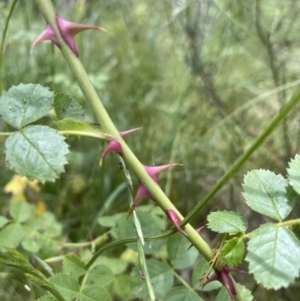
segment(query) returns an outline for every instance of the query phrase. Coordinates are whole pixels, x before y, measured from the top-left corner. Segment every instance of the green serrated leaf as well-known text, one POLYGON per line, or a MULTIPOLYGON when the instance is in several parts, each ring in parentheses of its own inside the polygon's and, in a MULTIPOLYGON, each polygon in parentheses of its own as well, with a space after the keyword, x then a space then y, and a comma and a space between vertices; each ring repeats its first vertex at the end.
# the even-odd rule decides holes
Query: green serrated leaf
POLYGON ((18 246, 21 241, 25 238, 26 234, 26 233, 23 228, 23 226, 18 223, 12 223, 3 228, 0 232, 0 247, 9 247, 14 248, 18 246))
POLYGON ((112 271, 106 266, 99 264, 92 266, 92 268, 88 271, 87 282, 88 283, 93 284, 100 285, 105 288, 106 287, 108 287, 113 282, 114 276, 112 271))
POLYGON ((73 255, 68 255, 64 257, 63 262, 63 268, 64 272, 69 274, 77 278, 84 274, 85 274, 86 271, 84 262, 81 261, 77 256, 73 255))
POLYGON ((294 159, 293 158, 289 164, 289 169, 287 169, 288 173, 288 177, 289 183, 299 195, 300 193, 300 155, 297 154, 294 159))
POLYGON ((164 296, 163 301, 203 301, 203 299, 199 297, 197 293, 195 291, 191 291, 191 290, 185 287, 177 287, 173 288, 164 296))
POLYGON ((280 175, 276 175, 272 172, 268 170, 253 170, 247 174, 244 178, 244 182, 243 187, 244 191, 243 195, 247 203, 253 210, 270 217, 275 219, 281 221, 286 218, 291 211, 293 207, 294 203, 294 198, 290 198, 290 191, 288 185, 287 180, 280 175))
POLYGON ((29 204, 25 201, 15 201, 17 202, 13 202, 10 207, 10 214, 12 218, 20 223, 21 223, 27 220, 33 215, 34 211, 34 206, 30 204, 29 204))
POLYGON ((203 258, 201 258, 194 268, 193 270, 192 279, 193 288, 198 290, 205 291, 209 291, 217 289, 221 287, 222 286, 220 282, 216 281, 209 283, 202 288, 200 285, 200 281, 199 280, 202 275, 211 268, 208 262, 203 258))
POLYGON ((3 228, 9 221, 6 217, 2 216, 0 216, 0 228, 3 228))
POLYGON ((240 239, 236 237, 226 241, 220 253, 220 257, 224 262, 230 266, 234 266, 239 264, 243 259, 245 250, 244 242, 240 239))
POLYGON ((214 231, 220 233, 234 233, 245 232, 247 228, 248 224, 247 220, 245 218, 234 212, 224 211, 219 211, 209 214, 207 218, 209 223, 208 222, 208 227, 214 231))
POLYGON ((192 248, 188 250, 190 243, 182 234, 178 233, 174 235, 170 236, 167 240, 167 250, 169 258, 172 262, 172 266, 176 269, 183 269, 188 267, 194 264, 199 254, 199 253, 196 248, 192 248))
POLYGON ((253 274, 257 282, 258 283, 269 289, 278 289, 282 287, 287 287, 299 275, 300 261, 299 262, 300 254, 300 242, 291 231, 283 227, 280 227, 274 224, 269 223, 261 226, 252 233, 247 249, 248 253, 245 260, 249 262, 249 272, 253 274))
POLYGON ((93 127, 86 123, 71 119, 64 119, 57 122, 56 123, 57 126, 61 133, 65 135, 70 135, 83 136, 92 137, 105 140, 110 140, 108 139, 112 136, 106 134, 102 132, 98 129, 93 127))
MULTIPOLYGON (((153 285, 154 291, 156 298, 161 298, 172 288, 174 279, 173 274, 170 268, 165 264, 154 259, 151 259, 146 262, 148 268, 148 272, 150 276, 151 284, 153 285)), ((140 267, 135 267, 131 275, 130 280, 131 286, 135 295, 143 300, 147 300, 147 292, 146 288, 145 283, 141 281, 140 276, 140 267)))
POLYGON ((47 88, 41 86, 37 84, 21 84, 11 88, 0 97, 0 113, 5 121, 14 127, 19 129, 39 119, 47 114, 52 108, 54 96, 52 92, 47 88))
MULTIPOLYGON (((225 287, 222 287, 217 296, 215 300, 216 301, 231 301, 231 299, 225 287)), ((253 300, 253 297, 250 291, 245 287, 243 285, 237 284, 241 293, 241 295, 245 298, 242 300, 251 301, 253 300)))
POLYGON ((91 286, 86 286, 82 292, 80 294, 79 301, 100 301, 98 300, 105 301, 110 301, 111 299, 109 293, 102 287, 98 285, 89 285, 91 286))
POLYGON ((66 300, 66 301, 70 300, 70 301, 77 296, 80 289, 79 285, 75 277, 72 276, 67 274, 56 274, 50 278, 51 283, 55 285, 55 286, 59 292, 66 300))
POLYGON ((54 107, 56 115, 58 120, 62 120, 63 119, 68 118, 81 121, 85 119, 85 113, 81 106, 78 102, 67 95, 64 94, 59 92, 55 92, 54 103, 54 107))
POLYGON ((54 130, 46 126, 41 126, 38 125, 34 126, 29 126, 22 130, 11 135, 6 141, 6 159, 10 165, 18 174, 27 176, 31 180, 36 179, 43 183, 47 181, 54 181, 64 170, 64 165, 67 163, 66 156, 68 152, 68 146, 64 141, 64 137, 60 135, 54 130))

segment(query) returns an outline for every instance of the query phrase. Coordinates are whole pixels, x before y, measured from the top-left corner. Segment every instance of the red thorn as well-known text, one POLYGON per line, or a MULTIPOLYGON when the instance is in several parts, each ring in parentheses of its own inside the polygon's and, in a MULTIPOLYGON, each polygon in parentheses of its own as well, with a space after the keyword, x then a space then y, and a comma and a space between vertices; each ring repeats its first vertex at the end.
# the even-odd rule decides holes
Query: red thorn
POLYGON ((186 236, 188 235, 184 232, 184 231, 180 226, 181 221, 177 214, 172 209, 168 209, 166 210, 167 214, 178 231, 186 236))
MULTIPOLYGON (((152 196, 144 185, 144 184, 140 182, 139 185, 137 192, 132 205, 128 213, 127 218, 130 216, 137 205, 143 198, 148 198, 152 199, 152 196)), ((178 165, 182 165, 177 163, 172 163, 174 164, 170 164, 159 166, 147 166, 143 165, 146 171, 153 180, 154 182, 158 183, 158 180, 157 175, 161 172, 169 168, 178 165)))
MULTIPOLYGON (((78 23, 70 22, 57 15, 56 16, 56 20, 57 26, 63 39, 68 45, 74 54, 78 57, 78 51, 74 40, 74 36, 78 33, 85 30, 91 29, 95 29, 105 31, 103 28, 97 26, 91 25, 82 24, 78 23)), ((45 40, 51 40, 54 44, 60 48, 60 44, 54 30, 50 24, 49 25, 48 23, 46 28, 42 33, 33 43, 31 47, 31 52, 32 52, 35 45, 45 40)))
MULTIPOLYGON (((102 165, 103 160, 107 153, 111 152, 115 152, 119 154, 119 155, 123 155, 123 150, 119 142, 114 138, 112 138, 104 149, 100 157, 99 164, 101 167, 102 165)), ((121 132, 120 131, 120 136, 123 138, 127 135, 140 129, 141 128, 136 128, 134 129, 129 130, 121 132)))

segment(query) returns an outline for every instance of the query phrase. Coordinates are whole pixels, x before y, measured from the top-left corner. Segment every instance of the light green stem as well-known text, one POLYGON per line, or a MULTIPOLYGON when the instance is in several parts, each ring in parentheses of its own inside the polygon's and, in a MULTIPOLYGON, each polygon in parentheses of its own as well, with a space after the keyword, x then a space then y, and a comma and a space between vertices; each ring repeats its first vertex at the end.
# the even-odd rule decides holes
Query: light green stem
POLYGON ((284 227, 291 226, 295 225, 300 224, 300 218, 298 219, 288 220, 288 221, 277 223, 277 227, 278 226, 284 227))
MULTIPOLYGON (((137 242, 139 258, 141 268, 145 282, 149 301, 155 301, 155 296, 147 266, 146 260, 143 247, 144 247, 144 239, 141 226, 137 214, 135 210, 133 210, 132 214, 135 228, 137 236, 137 242)), ((125 180, 127 184, 128 194, 130 202, 130 208, 133 204, 132 187, 132 180, 128 170, 124 161, 120 155, 118 155, 119 160, 122 166, 122 170, 124 175, 125 180)))

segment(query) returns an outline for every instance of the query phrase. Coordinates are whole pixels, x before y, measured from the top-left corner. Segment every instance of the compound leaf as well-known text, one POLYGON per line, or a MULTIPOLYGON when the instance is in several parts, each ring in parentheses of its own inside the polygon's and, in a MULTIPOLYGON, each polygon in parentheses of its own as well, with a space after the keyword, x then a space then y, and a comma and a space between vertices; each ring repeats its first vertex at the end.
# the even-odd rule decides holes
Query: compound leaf
POLYGON ((54 181, 64 169, 64 165, 67 163, 66 156, 68 152, 68 146, 64 141, 64 137, 60 135, 54 130, 46 126, 35 125, 26 127, 24 130, 12 134, 6 141, 6 159, 14 170, 21 175, 24 175, 31 180, 36 179, 43 183, 46 181, 54 181))
POLYGON ((18 223, 13 223, 8 225, 2 229, 1 228, 0 235, 0 247, 9 247, 14 248, 25 238, 26 234, 26 233, 23 228, 23 226, 18 223))
POLYGON ((91 286, 86 286, 82 292, 80 294, 79 301, 100 301, 98 300, 105 301, 110 301, 111 299, 109 293, 102 287, 98 285, 89 285, 91 286))
POLYGON ((52 92, 47 88, 41 86, 37 84, 19 84, 21 85, 11 87, 6 93, 5 91, 0 99, 0 113, 5 121, 14 127, 19 129, 39 119, 44 116, 52 109, 54 96, 52 92))
POLYGON ((257 283, 262 284, 265 288, 272 289, 278 289, 282 287, 287 287, 299 275, 300 261, 299 262, 300 254, 300 242, 291 231, 283 227, 280 227, 271 223, 260 226, 257 230, 254 231, 248 244, 248 253, 245 260, 249 262, 249 269, 250 273, 253 273, 257 283))
POLYGON ((66 255, 63 260, 63 268, 64 272, 69 274, 77 278, 86 273, 85 265, 77 256, 73 255, 66 255))
POLYGON ((293 158, 289 164, 288 175, 288 177, 289 183, 299 195, 300 193, 300 155, 297 154, 294 159, 293 158))
POLYGON ((67 95, 64 94, 59 92, 55 92, 54 103, 54 109, 58 120, 62 120, 63 119, 68 118, 81 121, 85 119, 85 113, 81 106, 78 102, 67 95))
POLYGON ((294 198, 291 198, 291 191, 288 186, 287 180, 280 175, 276 175, 272 172, 268 170, 254 170, 245 175, 243 187, 244 191, 243 195, 246 200, 246 202, 253 210, 270 217, 275 219, 281 221, 286 218, 291 211, 293 207, 294 203, 294 198))
POLYGON ((29 219, 33 214, 35 209, 34 210, 34 206, 29 204, 25 201, 16 201, 12 203, 10 207, 10 214, 12 218, 20 223, 21 223, 29 219))
POLYGON ((56 274, 50 278, 51 283, 55 285, 55 286, 59 292, 66 300, 66 301, 74 299, 77 296, 80 289, 79 285, 77 281, 73 276, 66 274, 56 274))
POLYGON ((243 217, 234 212, 224 211, 218 211, 210 214, 209 215, 207 219, 208 219, 208 227, 214 231, 220 233, 232 233, 245 232, 247 228, 248 223, 246 219, 243 217))

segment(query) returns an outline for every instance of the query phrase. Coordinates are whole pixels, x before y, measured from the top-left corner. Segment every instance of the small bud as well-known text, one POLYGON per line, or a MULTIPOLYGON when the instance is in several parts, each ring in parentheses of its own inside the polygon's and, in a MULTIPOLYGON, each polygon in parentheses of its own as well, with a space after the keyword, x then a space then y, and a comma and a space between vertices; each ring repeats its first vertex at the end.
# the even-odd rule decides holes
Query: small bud
MULTIPOLYGON (((56 16, 56 22, 61 35, 64 40, 68 45, 72 51, 77 57, 79 56, 74 39, 74 36, 78 33, 85 30, 91 29, 95 29, 105 31, 103 28, 96 26, 77 23, 67 21, 61 17, 57 15, 56 16)), ((54 44, 60 48, 60 44, 54 30, 50 24, 48 23, 45 30, 42 33, 33 43, 31 47, 31 52, 32 52, 36 44, 37 44, 45 40, 51 40, 54 44)))

